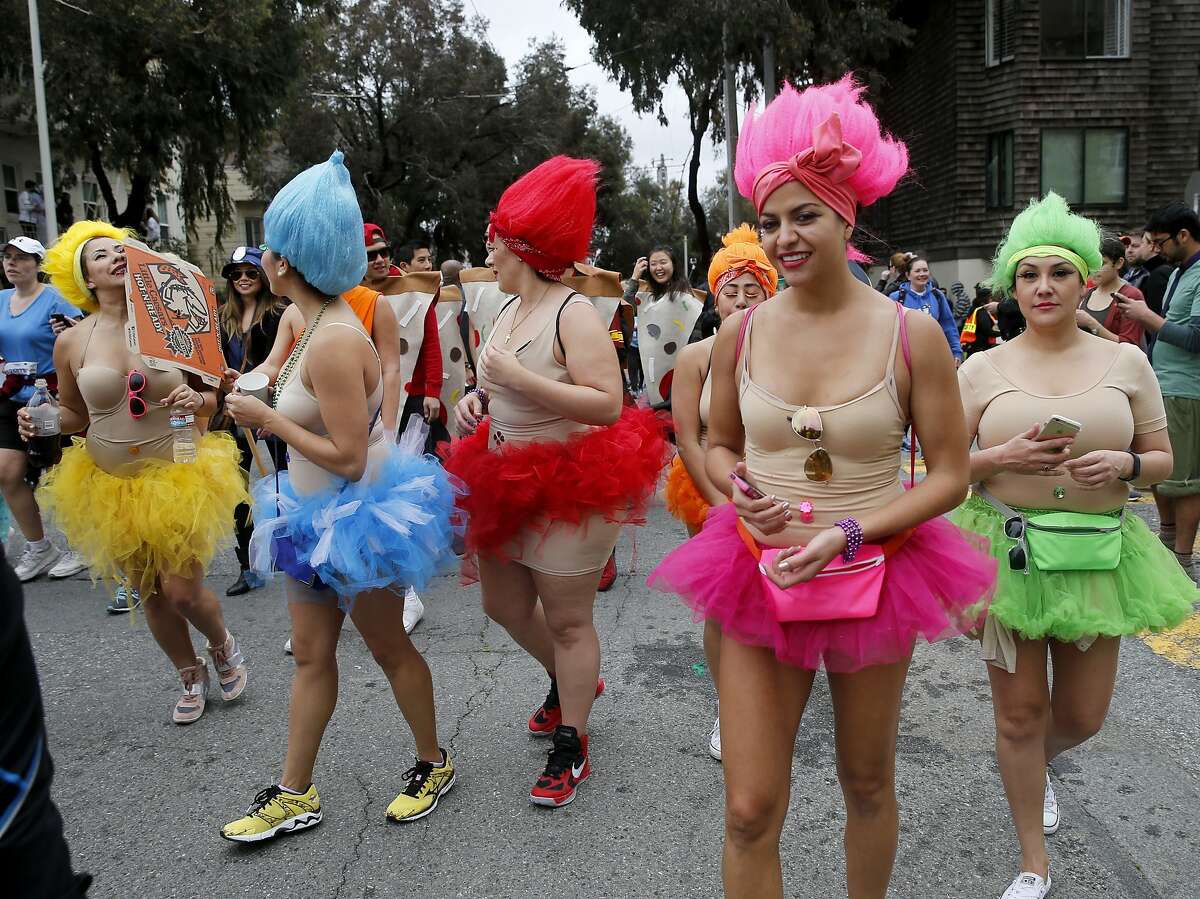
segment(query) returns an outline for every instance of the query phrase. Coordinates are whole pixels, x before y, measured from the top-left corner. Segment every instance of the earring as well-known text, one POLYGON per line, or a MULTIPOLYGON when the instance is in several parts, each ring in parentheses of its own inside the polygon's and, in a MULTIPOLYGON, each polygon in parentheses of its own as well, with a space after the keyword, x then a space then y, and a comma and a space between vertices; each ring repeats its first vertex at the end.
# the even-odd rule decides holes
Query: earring
POLYGON ((283 269, 282 268, 278 270, 278 276, 281 277, 285 274, 283 269))

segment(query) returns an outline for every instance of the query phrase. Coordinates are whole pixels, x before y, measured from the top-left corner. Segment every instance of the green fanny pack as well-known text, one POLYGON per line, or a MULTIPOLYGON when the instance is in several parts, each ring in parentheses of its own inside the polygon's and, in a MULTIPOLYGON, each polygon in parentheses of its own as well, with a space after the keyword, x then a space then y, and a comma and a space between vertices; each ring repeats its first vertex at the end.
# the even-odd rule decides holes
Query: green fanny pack
POLYGON ((1092 571, 1113 570, 1119 566, 1121 556, 1124 508, 1117 515, 1071 512, 1049 512, 1026 516, 1003 503, 978 485, 975 492, 1004 517, 1003 532, 1014 543, 1008 554, 1010 569, 1028 574, 1030 565, 1040 571, 1092 571))

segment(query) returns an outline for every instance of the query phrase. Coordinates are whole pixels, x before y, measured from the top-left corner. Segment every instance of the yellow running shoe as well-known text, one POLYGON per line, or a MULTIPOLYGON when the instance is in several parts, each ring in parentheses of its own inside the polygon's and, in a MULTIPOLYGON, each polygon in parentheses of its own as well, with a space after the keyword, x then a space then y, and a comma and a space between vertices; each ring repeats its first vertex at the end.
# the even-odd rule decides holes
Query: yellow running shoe
POLYGON ((440 797, 449 791, 455 782, 455 770, 446 750, 442 749, 442 760, 440 765, 420 760, 402 776, 409 782, 405 790, 387 807, 387 818, 392 821, 409 822, 425 817, 437 807, 440 797))
POLYGON ((244 817, 224 825, 220 835, 227 840, 238 842, 254 842, 267 840, 282 834, 314 826, 322 821, 320 799, 314 785, 310 785, 305 793, 294 793, 275 784, 258 793, 244 817))

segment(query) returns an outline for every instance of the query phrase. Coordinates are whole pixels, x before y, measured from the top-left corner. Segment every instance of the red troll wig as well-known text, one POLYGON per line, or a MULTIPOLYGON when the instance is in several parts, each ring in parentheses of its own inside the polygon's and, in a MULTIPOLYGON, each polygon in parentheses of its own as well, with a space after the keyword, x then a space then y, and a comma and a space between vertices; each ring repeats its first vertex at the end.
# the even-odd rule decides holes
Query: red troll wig
POLYGON ((489 239, 502 241, 510 250, 546 279, 559 280, 565 270, 586 257, 591 239, 596 209, 596 186, 601 164, 593 160, 572 158, 560 155, 547 160, 524 175, 505 190, 490 218, 489 239))

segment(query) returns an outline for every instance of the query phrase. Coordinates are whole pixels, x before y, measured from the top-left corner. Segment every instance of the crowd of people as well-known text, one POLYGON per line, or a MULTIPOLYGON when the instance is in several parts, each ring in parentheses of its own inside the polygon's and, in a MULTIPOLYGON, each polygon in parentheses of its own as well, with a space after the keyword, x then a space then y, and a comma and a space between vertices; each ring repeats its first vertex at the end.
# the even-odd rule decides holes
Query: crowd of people
POLYGON ((241 596, 282 573, 295 666, 282 767, 219 834, 230 842, 259 842, 321 823, 318 754, 338 697, 338 634, 350 615, 387 679, 413 737, 415 759, 386 817, 408 823, 433 813, 458 776, 438 729, 436 693, 428 666, 407 635, 420 617, 418 590, 454 567, 481 586, 481 608, 545 671, 549 690, 526 726, 551 747, 527 794, 535 805, 571 804, 590 773, 589 714, 605 685, 593 610, 623 526, 641 524, 658 487, 689 538, 653 568, 650 587, 680 597, 698 621, 718 701, 706 748, 723 766, 725 789, 725 896, 783 897, 780 841, 788 808, 794 747, 817 673, 825 670, 833 703, 836 768, 846 808, 846 875, 850 899, 883 899, 891 878, 899 832, 894 766, 902 696, 916 644, 973 636, 990 679, 999 767, 1022 855, 1002 899, 1043 899, 1052 886, 1047 839, 1064 824, 1047 765, 1100 731, 1116 686, 1120 637, 1179 625, 1197 601, 1193 552, 1200 507, 1200 217, 1179 203, 1154 213, 1144 228, 1111 238, 1051 192, 1016 215, 973 302, 950 301, 920 254, 898 254, 875 289, 854 270, 858 212, 889 193, 910 168, 903 140, 885 133, 852 76, 831 84, 789 88, 746 118, 737 146, 736 183, 759 219, 726 234, 706 273, 717 331, 696 341, 705 307, 671 248, 658 245, 636 263, 615 316, 571 285, 592 241, 599 163, 558 155, 507 187, 488 220, 486 268, 499 298, 487 322, 473 322, 465 299, 439 318, 441 290, 462 298, 461 262, 448 261, 437 276, 427 244, 392 249, 381 226, 364 221, 341 153, 299 174, 274 197, 264 217, 264 247, 238 247, 225 267, 221 330, 227 370, 218 390, 185 373, 147 366, 126 342, 125 231, 97 221, 76 222, 48 249, 25 235, 5 246, 5 271, 15 289, 0 295, 0 353, 37 361, 37 377, 55 377, 64 434, 82 434, 46 472, 29 472, 22 446, 35 432, 17 377, 0 413, 0 486, 27 543, 16 569, 22 581, 75 564, 124 588, 182 681, 172 720, 193 725, 204 713, 211 680, 223 703, 243 695, 251 668, 205 578, 219 545, 235 542, 240 575, 225 593, 241 596), (169 415, 181 409, 208 421, 191 463, 173 461, 169 415), (465 391, 449 395, 438 335, 462 331, 465 391), (1133 488, 1153 491, 1161 522, 1157 535, 1126 506, 1133 488), (901 476, 902 447, 911 432, 925 459, 925 477, 901 476), (41 509, 64 532, 69 554, 47 542, 41 509), (260 394, 243 387, 255 372, 272 386, 260 394))

